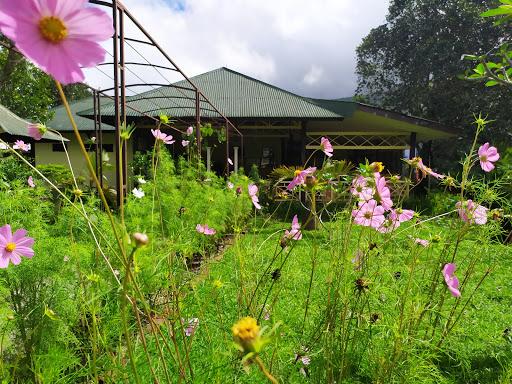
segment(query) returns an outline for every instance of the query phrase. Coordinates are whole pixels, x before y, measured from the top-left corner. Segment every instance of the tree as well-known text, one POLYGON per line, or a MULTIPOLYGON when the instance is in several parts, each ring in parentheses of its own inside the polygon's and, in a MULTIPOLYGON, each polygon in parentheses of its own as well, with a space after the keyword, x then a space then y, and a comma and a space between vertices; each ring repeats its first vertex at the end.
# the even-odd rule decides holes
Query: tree
POLYGON ((462 129, 460 140, 434 144, 434 151, 444 155, 437 157, 437 165, 447 170, 458 161, 474 132, 471 122, 474 114, 482 113, 495 121, 483 137, 506 144, 512 141, 508 130, 512 123, 512 115, 509 111, 511 92, 499 86, 486 93, 482 92, 481 85, 463 80, 460 75, 468 68, 468 63, 460 59, 465 53, 486 52, 497 44, 504 31, 503 27, 486 22, 478 15, 489 8, 489 2, 484 0, 393 0, 389 8, 386 23, 372 30, 363 40, 357 51, 358 94, 381 106, 413 115, 438 121, 447 126, 462 129))
MULTIPOLYGON (((51 108, 60 104, 60 99, 52 78, 27 61, 23 56, 14 49, 10 41, 0 35, 0 103, 21 117, 32 121, 45 123, 52 118, 52 113, 51 108)), ((86 86, 82 84, 73 84, 65 87, 64 89, 69 101, 76 100, 90 96, 90 92, 86 86)))

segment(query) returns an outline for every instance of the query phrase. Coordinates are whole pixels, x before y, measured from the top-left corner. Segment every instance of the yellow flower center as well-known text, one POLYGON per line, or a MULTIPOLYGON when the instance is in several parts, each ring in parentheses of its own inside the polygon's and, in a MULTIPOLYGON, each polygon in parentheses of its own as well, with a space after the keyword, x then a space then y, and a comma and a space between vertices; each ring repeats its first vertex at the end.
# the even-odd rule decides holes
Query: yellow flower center
POLYGON ((487 162, 488 158, 486 155, 482 155, 481 154, 480 159, 482 162, 487 162))
POLYGON ((5 247, 5 251, 9 252, 13 252, 16 248, 16 244, 12 242, 9 242, 5 247))
POLYGON ((41 19, 39 23, 39 29, 42 36, 47 40, 53 43, 58 43, 65 39, 68 35, 68 31, 65 25, 62 20, 58 18, 53 16, 49 16, 41 19))
POLYGON ((294 172, 294 176, 297 177, 301 174, 302 170, 297 170, 294 172))
POLYGON ((260 332, 260 328, 257 324, 256 319, 249 317, 245 317, 235 324, 232 329, 233 334, 235 338, 241 341, 251 341, 257 338, 260 332))

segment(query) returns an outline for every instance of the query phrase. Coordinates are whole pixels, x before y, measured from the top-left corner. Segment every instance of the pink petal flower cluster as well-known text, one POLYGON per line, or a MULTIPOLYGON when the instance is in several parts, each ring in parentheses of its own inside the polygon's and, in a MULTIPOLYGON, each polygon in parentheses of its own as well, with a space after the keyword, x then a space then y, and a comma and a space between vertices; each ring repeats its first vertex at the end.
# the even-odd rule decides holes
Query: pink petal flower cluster
POLYGON ((233 166, 233 162, 230 157, 229 159, 228 157, 228 164, 232 166, 233 166))
POLYGON ((186 135, 188 135, 189 136, 193 134, 194 130, 195 129, 191 126, 189 126, 186 131, 186 135))
POLYGON ((488 208, 482 206, 475 203, 471 200, 468 200, 464 202, 457 202, 456 205, 457 210, 460 217, 463 221, 471 224, 484 225, 487 221, 487 214, 488 208))
POLYGON ((493 163, 499 160, 500 156, 498 152, 496 147, 492 146, 487 142, 479 147, 478 154, 479 158, 481 167, 485 172, 491 172, 495 167, 493 163))
POLYGON ((387 233, 392 231, 399 227, 401 223, 412 219, 415 211, 400 208, 392 209, 393 203, 390 190, 387 185, 385 177, 381 176, 379 172, 375 172, 373 177, 365 177, 361 175, 357 176, 353 181, 350 191, 359 200, 357 209, 353 210, 352 214, 355 224, 372 227, 377 230, 383 233, 387 233))
POLYGON ((250 198, 251 198, 252 202, 256 209, 261 209, 261 205, 259 203, 259 199, 257 195, 258 191, 258 187, 254 184, 249 184, 248 186, 248 190, 250 198))
POLYGON ((322 151, 323 151, 326 156, 331 157, 333 156, 333 148, 328 138, 322 137, 321 138, 321 142, 320 146, 322 151))
POLYGON ((454 273, 456 269, 456 265, 453 263, 449 263, 444 266, 444 267, 442 271, 445 281, 450 292, 454 297, 458 297, 462 296, 458 288, 459 286, 459 282, 458 278, 454 275, 454 273))
POLYGON ((367 181, 365 177, 360 175, 353 180, 350 192, 360 200, 365 201, 371 200, 373 198, 374 190, 373 188, 369 186, 367 181))
POLYGON ((27 152, 30 151, 30 145, 25 143, 24 141, 20 140, 16 140, 14 145, 13 147, 14 149, 18 149, 23 152, 27 152))
POLYGON ((183 147, 187 147, 189 145, 190 141, 186 140, 182 140, 182 145, 183 147))
POLYGON ((36 185, 35 184, 33 180, 33 177, 31 176, 29 176, 27 180, 27 184, 30 186, 28 187, 35 188, 36 185))
POLYGON ((207 224, 201 225, 203 224, 197 224, 196 227, 196 231, 199 233, 209 236, 214 235, 216 234, 216 230, 212 228, 209 228, 207 224))
POLYGON ((304 185, 306 181, 307 176, 311 175, 315 172, 317 168, 315 167, 310 167, 304 170, 299 170, 295 171, 295 174, 293 179, 289 184, 287 187, 288 191, 293 189, 297 186, 304 185))
POLYGON ((42 124, 29 123, 27 127, 29 136, 33 138, 33 139, 37 141, 41 140, 43 136, 48 130, 46 126, 42 124))
POLYGON ((114 33, 112 19, 100 8, 88 6, 88 0, 0 0, 0 31, 15 43, 18 50, 44 71, 63 84, 83 82, 84 76, 81 67, 93 67, 104 60, 105 50, 100 46, 99 42, 109 39, 114 33))
POLYGON ((298 216, 294 214, 293 220, 292 218, 291 230, 286 230, 285 232, 285 236, 287 239, 300 240, 302 239, 302 234, 300 230, 300 225, 298 221, 298 216))
POLYGON ((172 135, 168 135, 162 132, 161 131, 160 129, 156 129, 156 130, 151 129, 151 131, 156 140, 157 141, 161 141, 165 144, 169 145, 174 143, 173 137, 172 135))
POLYGON ((21 264, 21 256, 31 258, 34 256, 34 252, 32 248, 34 243, 34 239, 26 236, 28 230, 22 229, 18 229, 13 235, 10 225, 6 224, 0 228, 0 268, 7 268, 10 261, 15 265, 21 264))

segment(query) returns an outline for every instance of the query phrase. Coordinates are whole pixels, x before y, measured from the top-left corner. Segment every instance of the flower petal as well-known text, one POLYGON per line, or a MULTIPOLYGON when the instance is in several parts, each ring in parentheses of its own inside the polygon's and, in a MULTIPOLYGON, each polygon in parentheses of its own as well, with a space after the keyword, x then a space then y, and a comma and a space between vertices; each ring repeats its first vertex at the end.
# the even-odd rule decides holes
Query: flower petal
MULTIPOLYGON (((69 31, 69 38, 73 38, 77 37, 82 40, 99 41, 104 41, 110 38, 114 34, 113 23, 109 15, 101 9, 93 7, 86 7, 88 8, 83 8, 78 12, 72 14, 64 18, 64 21, 69 31)), ((73 2, 74 0, 67 0, 73 2)))
POLYGON ((0 227, 0 235, 4 238, 6 243, 11 242, 12 240, 12 233, 11 228, 9 224, 3 225, 5 226, 0 227))
POLYGON ((33 249, 26 246, 17 246, 16 250, 12 253, 16 253, 20 255, 28 258, 32 258, 34 255, 34 251, 33 249))

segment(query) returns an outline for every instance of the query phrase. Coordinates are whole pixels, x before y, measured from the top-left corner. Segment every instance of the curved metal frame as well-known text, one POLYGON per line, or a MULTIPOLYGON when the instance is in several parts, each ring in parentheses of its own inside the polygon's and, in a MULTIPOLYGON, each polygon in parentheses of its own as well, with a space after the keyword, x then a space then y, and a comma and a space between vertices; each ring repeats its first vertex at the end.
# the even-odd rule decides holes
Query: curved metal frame
MULTIPOLYGON (((201 142, 201 111, 213 112, 218 114, 218 118, 224 122, 226 129, 226 176, 230 173, 229 156, 229 137, 230 131, 237 134, 241 141, 241 152, 243 157, 243 135, 237 128, 208 98, 191 80, 162 48, 119 0, 106 1, 102 0, 89 0, 89 3, 105 7, 111 8, 114 26, 113 45, 113 62, 99 64, 98 66, 112 65, 114 86, 106 90, 93 89, 95 119, 95 129, 98 135, 98 139, 96 147, 101 157, 101 111, 100 94, 113 99, 115 112, 115 135, 116 159, 121 148, 120 129, 127 119, 127 109, 136 110, 127 104, 126 90, 132 87, 143 86, 165 86, 194 92, 195 98, 185 97, 194 101, 195 121, 196 135, 199 159, 202 153, 201 142), (153 67, 165 78, 158 70, 158 68, 172 71, 181 75, 189 84, 191 88, 175 86, 170 82, 168 84, 142 83, 126 84, 126 71, 129 65, 153 67), (148 45, 157 49, 169 65, 158 65, 151 63, 141 55, 146 62, 125 61, 125 50, 127 43, 132 49, 136 49, 126 42, 148 45), (125 20, 132 22, 138 30, 148 41, 125 36, 125 20), (114 96, 105 94, 114 90, 114 96)), ((126 190, 127 170, 126 147, 121 162, 116 162, 116 188, 118 192, 118 199, 120 204, 126 190), (126 181, 121 185, 121 179, 126 181), (124 177, 121 178, 121 171, 124 177)), ((145 112, 135 111, 148 118, 159 121, 155 117, 145 112)), ((102 177, 101 163, 97 170, 101 179, 102 177)), ((177 131, 183 133, 174 127, 167 126, 177 131)), ((147 97, 148 100, 155 97, 147 97)), ((138 100, 146 99, 143 97, 138 100)))

